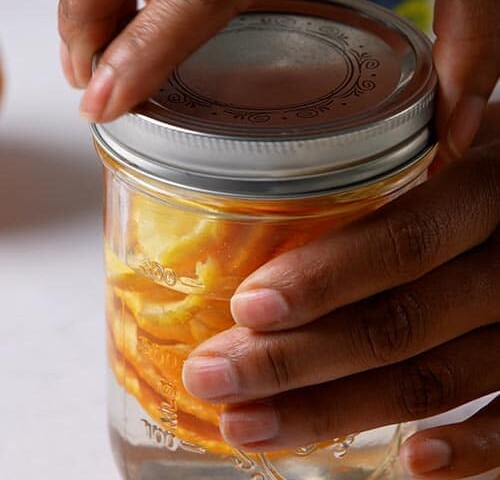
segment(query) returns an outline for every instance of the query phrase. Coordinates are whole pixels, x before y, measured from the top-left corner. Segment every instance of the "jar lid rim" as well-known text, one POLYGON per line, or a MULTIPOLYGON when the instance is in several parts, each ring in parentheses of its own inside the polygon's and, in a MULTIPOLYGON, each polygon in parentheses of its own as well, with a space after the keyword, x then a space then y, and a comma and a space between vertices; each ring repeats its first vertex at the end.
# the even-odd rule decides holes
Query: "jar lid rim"
POLYGON ((391 12, 364 0, 271 0, 238 17, 176 70, 156 95, 133 111, 112 122, 92 126, 101 144, 141 170, 160 179, 200 183, 193 188, 223 189, 236 194, 242 187, 247 193, 272 192, 295 194, 297 188, 318 190, 346 186, 369 180, 411 161, 429 146, 437 78, 433 67, 430 41, 414 27, 391 12), (317 186, 309 185, 315 177, 317 186))
POLYGON ((158 182, 199 192, 234 198, 271 200, 280 199, 304 198, 349 192, 391 178, 425 160, 436 145, 432 131, 425 127, 405 149, 395 149, 383 157, 376 157, 368 164, 359 164, 336 172, 326 171, 307 176, 290 175, 281 179, 233 177, 220 176, 190 171, 184 168, 179 169, 160 164, 151 159, 145 160, 142 155, 134 155, 115 142, 104 139, 95 125, 90 126, 96 143, 119 164, 132 171, 158 182), (412 151, 413 155, 408 154, 412 151))

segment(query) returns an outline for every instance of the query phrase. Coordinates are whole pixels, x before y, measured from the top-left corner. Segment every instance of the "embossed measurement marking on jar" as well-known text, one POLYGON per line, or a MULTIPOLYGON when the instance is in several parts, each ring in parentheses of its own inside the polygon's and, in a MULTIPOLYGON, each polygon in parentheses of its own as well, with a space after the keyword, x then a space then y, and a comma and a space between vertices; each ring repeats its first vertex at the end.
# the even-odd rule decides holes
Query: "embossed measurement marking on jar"
POLYGON ((206 453, 206 450, 202 447, 180 439, 171 432, 158 426, 143 418, 141 421, 144 425, 146 434, 149 440, 160 446, 165 448, 170 451, 184 450, 188 452, 202 454, 206 453))
MULTIPOLYGON (((162 400, 158 408, 161 415, 160 420, 167 428, 176 429, 178 425, 177 404, 177 390, 175 386, 163 377, 160 377, 157 384, 157 391, 162 395, 162 400)), ((162 364, 168 361, 165 357, 164 353, 159 346, 150 340, 142 336, 138 336, 137 340, 139 353, 145 358, 151 361, 155 361, 162 364)))
POLYGON ((175 386, 170 383, 166 379, 162 378, 159 382, 159 387, 158 389, 163 398, 159 408, 160 414, 162 415, 160 419, 163 425, 175 430, 178 424, 177 405, 176 396, 177 398, 177 392, 175 386))
POLYGON ((170 287, 174 287, 179 283, 185 286, 199 289, 203 289, 204 287, 202 283, 195 279, 187 277, 179 277, 173 268, 166 267, 155 261, 151 260, 147 260, 138 266, 138 270, 146 277, 158 283, 164 284, 170 287))
POLYGON ((137 347, 138 353, 144 357, 144 359, 154 362, 160 367, 175 370, 182 368, 182 361, 177 357, 166 350, 162 349, 162 347, 149 339, 141 335, 137 335, 137 347))

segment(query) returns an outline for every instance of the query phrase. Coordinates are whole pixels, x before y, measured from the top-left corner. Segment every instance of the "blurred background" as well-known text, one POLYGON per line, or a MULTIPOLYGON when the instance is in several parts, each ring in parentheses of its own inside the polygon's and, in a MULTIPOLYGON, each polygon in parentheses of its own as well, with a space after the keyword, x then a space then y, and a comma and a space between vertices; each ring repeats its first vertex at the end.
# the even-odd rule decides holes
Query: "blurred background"
MULTIPOLYGON (((118 480, 107 439, 105 396, 105 374, 103 282, 100 205, 101 189, 100 165, 93 151, 88 126, 78 117, 77 108, 81 93, 70 89, 64 80, 59 64, 59 45, 56 22, 57 0, 2 0, 0 8, 0 45, 5 78, 3 105, 0 114, 0 424, 0 478, 16 480, 118 480)), ((428 10, 422 7, 428 0, 397 0, 382 2, 408 16, 424 28, 429 28, 431 20, 428 10)), ((463 417, 474 407, 470 407, 457 414, 463 417)), ((455 413, 447 418, 460 418, 455 413)))
POLYGON ((4 96, 0 113, 0 305, 0 472, 0 479, 79 480, 118 480, 107 440, 105 397, 105 373, 103 283, 100 206, 101 190, 100 166, 93 151, 88 127, 77 115, 80 92, 71 90, 65 82, 59 64, 59 44, 56 23, 57 0, 1 0, 0 5, 0 43, 4 77, 4 96))

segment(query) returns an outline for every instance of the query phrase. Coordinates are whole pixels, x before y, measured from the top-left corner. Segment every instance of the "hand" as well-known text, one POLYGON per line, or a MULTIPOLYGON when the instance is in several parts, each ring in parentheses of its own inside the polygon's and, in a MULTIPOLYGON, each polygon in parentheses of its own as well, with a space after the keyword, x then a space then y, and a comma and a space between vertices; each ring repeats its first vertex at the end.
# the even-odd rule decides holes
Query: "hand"
MULTIPOLYGON (((59 0, 59 27, 62 39, 61 53, 63 68, 69 81, 73 86, 87 89, 81 103, 82 114, 91 121, 104 122, 113 120, 154 93, 177 65, 219 30, 239 12, 257 3, 256 0, 150 0, 145 8, 136 14, 136 0, 59 0), (91 79, 91 64, 94 53, 104 50, 99 67, 91 79)), ((500 49, 500 11, 497 0, 436 0, 435 29, 437 36, 434 51, 435 62, 440 79, 439 103, 437 114, 438 131, 447 157, 458 157, 469 147, 479 126, 488 99, 497 81, 500 71, 499 53, 500 49)))
MULTIPOLYGON (((338 232, 280 256, 260 268, 241 284, 232 300, 232 312, 238 326, 211 338, 194 351, 184 366, 184 383, 192 394, 208 401, 229 404, 221 418, 221 430, 228 443, 249 451, 267 451, 305 445, 393 423, 409 421, 437 414, 500 389, 500 141, 471 151, 465 160, 454 162, 443 173, 376 212, 338 232)), ((500 398, 465 423, 419 432, 402 447, 402 461, 411 473, 431 479, 461 478, 500 466, 500 398)))
POLYGON ((136 0, 59 0, 59 28, 62 39, 61 50, 61 60, 66 77, 73 86, 87 89, 81 103, 81 113, 91 121, 104 122, 113 120, 156 92, 175 67, 224 26, 236 15, 250 5, 251 0, 149 0, 145 8, 136 13, 136 0), (104 52, 96 71, 92 77, 92 61, 94 54, 103 48, 104 52))
POLYGON ((439 91, 436 115, 436 124, 442 147, 441 152, 442 157, 446 155, 448 160, 462 156, 471 144, 479 127, 490 96, 498 80, 500 73, 500 11, 497 0, 435 0, 435 11, 434 30, 437 38, 434 45, 433 56, 439 79, 439 91))

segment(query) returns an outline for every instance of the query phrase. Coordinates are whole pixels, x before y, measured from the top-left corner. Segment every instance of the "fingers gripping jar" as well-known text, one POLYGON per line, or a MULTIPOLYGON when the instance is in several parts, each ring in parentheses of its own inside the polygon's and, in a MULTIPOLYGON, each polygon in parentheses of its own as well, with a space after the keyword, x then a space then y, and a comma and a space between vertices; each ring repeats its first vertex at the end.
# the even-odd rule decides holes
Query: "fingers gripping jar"
POLYGON ((241 15, 179 67, 154 97, 134 111, 111 123, 92 126, 97 149, 105 165, 105 245, 107 276, 107 312, 110 394, 110 427, 114 451, 125 480, 227 480, 340 480, 390 477, 400 441, 400 429, 396 426, 335 438, 321 444, 258 455, 233 449, 222 440, 217 424, 222 408, 190 397, 181 380, 182 364, 197 344, 234 325, 228 304, 232 294, 243 279, 272 258, 359 218, 424 180, 436 149, 430 127, 436 83, 429 45, 425 37, 408 24, 386 10, 363 1, 328 1, 270 0, 241 15))

